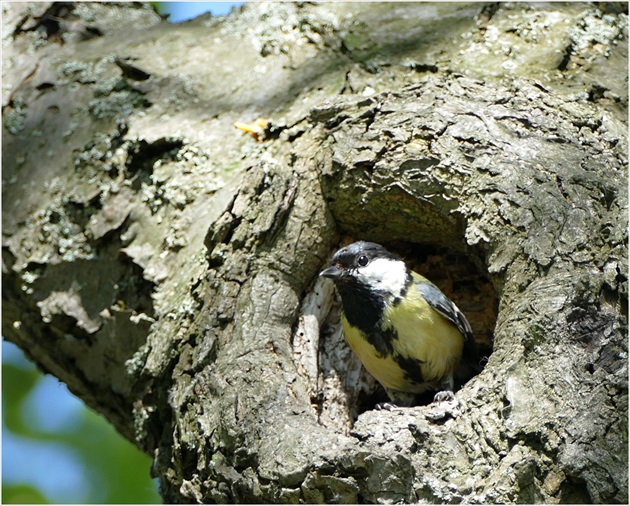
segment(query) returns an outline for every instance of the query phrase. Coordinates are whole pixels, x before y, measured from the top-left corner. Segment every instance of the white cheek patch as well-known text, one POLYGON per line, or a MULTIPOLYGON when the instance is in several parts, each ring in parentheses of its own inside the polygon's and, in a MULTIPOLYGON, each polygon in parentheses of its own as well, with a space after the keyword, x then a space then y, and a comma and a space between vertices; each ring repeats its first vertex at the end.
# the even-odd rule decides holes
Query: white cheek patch
POLYGON ((370 287, 375 290, 386 292, 396 297, 400 296, 406 285, 407 277, 407 269, 404 262, 390 259, 380 258, 372 260, 366 267, 359 267, 356 271, 356 277, 361 283, 370 287))

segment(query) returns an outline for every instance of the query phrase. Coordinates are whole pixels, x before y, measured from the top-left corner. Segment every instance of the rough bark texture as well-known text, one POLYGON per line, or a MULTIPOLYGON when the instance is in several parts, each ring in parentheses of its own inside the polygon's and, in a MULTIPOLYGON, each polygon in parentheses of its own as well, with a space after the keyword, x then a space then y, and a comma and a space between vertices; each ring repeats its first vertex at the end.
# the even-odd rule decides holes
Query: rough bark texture
POLYGON ((164 499, 173 502, 627 502, 627 16, 625 4, 253 4, 223 20, 206 17, 176 26, 165 23, 145 5, 87 4, 3 4, 3 334, 115 425, 122 434, 152 456, 164 499), (343 345, 332 286, 316 276, 341 240, 378 240, 399 253, 447 292, 470 318, 477 340, 494 349, 484 370, 457 392, 463 407, 458 417, 435 423, 426 418, 427 406, 385 412, 367 409, 379 390, 343 345), (256 140, 233 129, 234 121, 250 123, 258 117, 270 118, 273 126, 256 140))

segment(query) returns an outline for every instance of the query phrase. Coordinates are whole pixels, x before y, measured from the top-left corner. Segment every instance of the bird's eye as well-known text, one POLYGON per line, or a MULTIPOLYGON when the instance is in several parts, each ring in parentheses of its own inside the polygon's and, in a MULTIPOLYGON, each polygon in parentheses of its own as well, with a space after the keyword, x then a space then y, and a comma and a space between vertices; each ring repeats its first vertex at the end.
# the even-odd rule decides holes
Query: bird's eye
POLYGON ((362 255, 358 257, 357 262, 359 265, 360 266, 365 266, 369 263, 369 259, 368 258, 366 255, 362 255))

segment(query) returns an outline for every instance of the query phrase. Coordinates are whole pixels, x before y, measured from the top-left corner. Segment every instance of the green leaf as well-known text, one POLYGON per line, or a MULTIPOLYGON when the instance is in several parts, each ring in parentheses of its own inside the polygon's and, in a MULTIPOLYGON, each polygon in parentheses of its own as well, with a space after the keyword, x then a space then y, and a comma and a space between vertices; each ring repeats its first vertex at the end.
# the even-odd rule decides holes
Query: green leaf
POLYGON ((39 490, 32 486, 27 484, 8 485, 3 482, 2 489, 2 502, 6 504, 49 504, 49 502, 39 490))

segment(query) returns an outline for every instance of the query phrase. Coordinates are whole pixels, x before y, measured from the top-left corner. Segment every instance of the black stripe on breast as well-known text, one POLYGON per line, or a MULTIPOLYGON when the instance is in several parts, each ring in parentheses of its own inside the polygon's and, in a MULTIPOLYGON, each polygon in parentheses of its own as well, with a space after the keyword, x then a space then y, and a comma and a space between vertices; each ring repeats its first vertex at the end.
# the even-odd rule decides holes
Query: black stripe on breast
POLYGON ((404 372, 405 378, 409 381, 417 384, 421 384, 425 382, 422 373, 421 366, 423 362, 417 359, 406 357, 396 353, 393 357, 394 361, 399 365, 404 372))
POLYGON ((376 330, 367 335, 368 342, 374 346, 378 353, 380 358, 383 358, 392 354, 394 349, 393 342, 398 337, 396 331, 388 328, 386 329, 382 329, 376 330))
POLYGON ((381 327, 381 320, 385 307, 385 301, 381 295, 357 285, 350 287, 345 286, 339 283, 337 287, 342 300, 344 314, 349 324, 360 329, 366 337, 368 341, 376 350, 381 358, 393 354, 393 341, 398 337, 394 329, 381 327))

